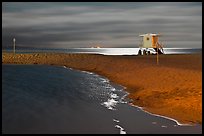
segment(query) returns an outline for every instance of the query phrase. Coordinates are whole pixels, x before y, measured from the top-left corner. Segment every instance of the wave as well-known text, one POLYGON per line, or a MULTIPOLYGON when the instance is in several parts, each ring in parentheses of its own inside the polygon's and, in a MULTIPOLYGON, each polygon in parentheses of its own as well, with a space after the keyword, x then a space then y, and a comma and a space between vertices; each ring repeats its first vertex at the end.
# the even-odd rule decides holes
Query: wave
POLYGON ((62 67, 68 69, 73 70, 73 69, 69 67, 64 66, 62 67))
POLYGON ((144 110, 143 108, 135 105, 131 103, 130 104, 130 105, 139 109, 146 113, 150 114, 150 115, 159 117, 163 118, 174 121, 174 123, 175 121, 177 125, 180 126, 194 126, 190 124, 184 124, 183 122, 183 124, 178 122, 177 120, 166 116, 155 114, 149 112, 144 110))
POLYGON ((123 130, 125 129, 118 125, 115 125, 115 127, 120 129, 120 134, 126 134, 126 131, 123 130))
POLYGON ((119 101, 114 100, 116 99, 110 98, 112 99, 108 99, 108 101, 102 103, 102 105, 103 105, 109 109, 110 110, 115 110, 115 107, 118 102, 119 101))

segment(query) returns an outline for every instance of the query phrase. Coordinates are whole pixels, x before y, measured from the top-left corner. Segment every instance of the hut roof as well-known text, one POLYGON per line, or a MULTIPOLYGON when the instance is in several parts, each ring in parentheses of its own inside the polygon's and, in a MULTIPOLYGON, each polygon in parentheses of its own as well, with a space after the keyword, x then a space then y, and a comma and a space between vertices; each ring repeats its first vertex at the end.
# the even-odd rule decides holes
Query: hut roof
POLYGON ((160 34, 146 33, 148 34, 143 34, 138 36, 143 37, 147 35, 154 36, 160 36, 160 34))

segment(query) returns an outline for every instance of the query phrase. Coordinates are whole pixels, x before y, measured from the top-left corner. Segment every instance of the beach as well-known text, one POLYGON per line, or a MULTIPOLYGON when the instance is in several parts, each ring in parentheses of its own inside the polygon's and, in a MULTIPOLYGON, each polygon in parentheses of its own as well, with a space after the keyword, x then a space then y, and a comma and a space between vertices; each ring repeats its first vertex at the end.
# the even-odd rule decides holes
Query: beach
POLYGON ((202 54, 162 55, 159 56, 159 65, 156 64, 156 55, 140 56, 133 55, 129 56, 116 55, 112 56, 95 54, 77 54, 55 53, 45 53, 15 54, 15 56, 11 53, 2 53, 2 64, 42 64, 49 65, 64 66, 80 70, 92 72, 106 77, 113 82, 124 86, 129 94, 128 97, 132 100, 132 104, 142 107, 146 111, 151 113, 169 117, 178 120, 179 123, 188 124, 195 124, 197 123, 202 124, 202 54))

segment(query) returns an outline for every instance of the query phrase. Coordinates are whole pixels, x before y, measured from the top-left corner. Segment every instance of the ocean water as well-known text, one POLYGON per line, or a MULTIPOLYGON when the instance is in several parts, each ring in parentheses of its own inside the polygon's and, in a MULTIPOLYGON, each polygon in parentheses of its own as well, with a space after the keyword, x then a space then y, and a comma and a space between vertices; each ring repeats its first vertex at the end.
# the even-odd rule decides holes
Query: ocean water
MULTIPOLYGON (((86 53, 95 54, 112 55, 137 55, 139 50, 139 48, 78 48, 60 49, 27 49, 21 50, 17 48, 16 52, 19 53, 27 53, 44 52, 49 52, 66 53, 86 53)), ((202 48, 164 48, 164 53, 167 54, 187 54, 198 53, 202 53, 202 48)), ((150 47, 149 51, 153 52, 155 51, 151 48, 150 47)), ((8 52, 12 52, 12 50, 8 50, 10 49, 4 51, 8 52)))
POLYGON ((202 133, 202 126, 197 124, 194 126, 183 126, 174 120, 150 114, 144 111, 140 107, 131 106, 130 101, 126 96, 129 95, 124 91, 124 87, 113 83, 106 78, 89 72, 74 70, 69 68, 57 66, 35 65, 3 65, 2 66, 2 133, 7 134, 25 134, 23 133, 34 134, 81 134, 137 134, 148 133, 153 134, 166 133, 164 134, 173 133, 182 133, 186 134, 193 133, 202 133))

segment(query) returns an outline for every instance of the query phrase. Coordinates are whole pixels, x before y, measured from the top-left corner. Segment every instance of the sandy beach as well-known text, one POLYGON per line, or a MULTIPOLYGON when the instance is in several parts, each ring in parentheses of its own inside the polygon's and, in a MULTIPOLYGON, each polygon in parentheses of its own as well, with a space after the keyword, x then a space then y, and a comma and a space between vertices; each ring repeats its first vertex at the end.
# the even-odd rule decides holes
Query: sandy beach
POLYGON ((126 87, 126 91, 129 92, 128 97, 132 99, 132 104, 142 107, 147 111, 152 113, 161 115, 169 117, 177 120, 181 123, 187 123, 192 124, 197 123, 202 124, 202 54, 176 55, 159 55, 159 65, 156 64, 156 55, 142 56, 110 56, 91 54, 74 54, 52 53, 44 53, 22 54, 16 54, 15 56, 11 53, 2 53, 2 64, 42 64, 51 65, 66 66, 72 68, 86 71, 93 72, 106 77, 113 82, 117 83, 126 87))

